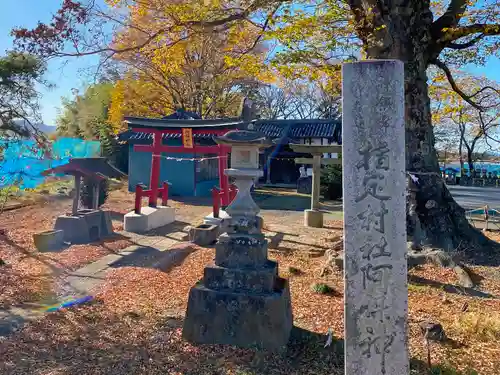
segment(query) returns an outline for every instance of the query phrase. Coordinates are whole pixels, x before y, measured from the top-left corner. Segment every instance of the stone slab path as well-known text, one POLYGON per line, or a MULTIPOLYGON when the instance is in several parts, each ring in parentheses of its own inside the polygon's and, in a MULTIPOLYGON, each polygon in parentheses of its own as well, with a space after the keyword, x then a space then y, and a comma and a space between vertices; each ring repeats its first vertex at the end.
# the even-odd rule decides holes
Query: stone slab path
MULTIPOLYGON (((70 298, 77 298, 86 296, 104 280, 107 272, 120 267, 151 267, 159 261, 172 246, 188 240, 188 229, 179 227, 176 223, 154 234, 138 234, 122 231, 116 233, 129 239, 134 244, 116 253, 109 254, 75 271, 69 272, 60 280, 57 298, 51 304, 60 303, 70 298)), ((48 304, 34 303, 18 307, 12 307, 7 310, 0 310, 0 339, 21 328, 24 323, 43 316, 48 304)))
POLYGON ((113 269, 124 267, 150 267, 158 261, 169 248, 178 243, 188 239, 188 234, 182 231, 170 233, 168 237, 164 236, 139 235, 123 231, 117 233, 129 239, 135 244, 126 248, 115 254, 110 254, 69 274, 63 281, 61 300, 62 299, 75 296, 86 296, 95 287, 103 281, 107 272, 113 269))

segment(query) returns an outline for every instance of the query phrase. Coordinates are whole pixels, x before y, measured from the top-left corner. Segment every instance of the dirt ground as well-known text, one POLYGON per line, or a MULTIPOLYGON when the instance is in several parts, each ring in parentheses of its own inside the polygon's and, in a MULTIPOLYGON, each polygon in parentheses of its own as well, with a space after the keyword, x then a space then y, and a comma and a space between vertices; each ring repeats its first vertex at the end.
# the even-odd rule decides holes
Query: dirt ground
MULTIPOLYGON (((68 375, 73 374, 247 374, 343 374, 342 353, 343 323, 343 275, 338 269, 320 278, 324 252, 342 237, 342 220, 327 220, 323 229, 304 228, 302 212, 295 210, 263 210, 264 230, 270 240, 270 258, 278 260, 281 275, 289 279, 295 326, 287 351, 280 355, 213 345, 194 346, 184 341, 181 336, 183 318, 189 290, 203 275, 203 268, 214 260, 214 249, 197 247, 182 263, 166 272, 143 267, 122 267, 108 273, 105 281, 96 291, 96 303, 48 314, 0 342, 0 374, 68 375), (317 294, 310 286, 322 282, 332 288, 328 294, 317 294), (333 332, 334 344, 324 348, 329 328, 333 332)), ((419 327, 421 321, 441 322, 448 337, 445 343, 432 342, 429 348, 433 374, 498 375, 500 371, 500 273, 499 267, 470 265, 470 269, 481 293, 473 295, 458 286, 453 270, 425 266, 411 271, 409 278, 409 337, 412 360, 412 374, 430 374, 427 365, 428 352, 419 327)), ((36 292, 55 275, 54 267, 73 269, 128 245, 121 239, 80 247, 72 247, 59 254, 41 256, 33 252, 31 233, 51 226, 56 215, 68 209, 68 200, 40 206, 20 209, 0 215, 0 228, 7 229, 0 246, 0 255, 12 270, 2 274, 0 281, 3 304, 39 298, 36 292), (8 294, 12 285, 20 286, 20 291, 8 294)), ((113 212, 115 230, 121 229, 121 216, 133 207, 133 196, 122 190, 112 193, 105 208, 113 212)), ((205 200, 187 202, 172 201, 183 221, 195 222, 211 211, 205 200)))
MULTIPOLYGON (((86 245, 72 245, 60 252, 42 254, 36 251, 32 234, 53 229, 56 217, 72 210, 72 200, 69 196, 47 195, 38 203, 17 209, 6 211, 0 214, 0 257, 7 265, 0 274, 0 308, 12 305, 21 305, 28 302, 41 302, 51 300, 56 279, 66 273, 77 269, 108 255, 134 244, 130 239, 119 235, 86 245)), ((101 208, 111 213, 114 232, 123 231, 123 216, 134 208, 134 196, 127 191, 124 185, 112 191, 107 201, 101 208)), ((182 202, 171 200, 169 204, 178 210, 178 220, 188 222, 194 222, 201 220, 210 209, 204 205, 196 204, 190 204, 186 205, 182 202)))

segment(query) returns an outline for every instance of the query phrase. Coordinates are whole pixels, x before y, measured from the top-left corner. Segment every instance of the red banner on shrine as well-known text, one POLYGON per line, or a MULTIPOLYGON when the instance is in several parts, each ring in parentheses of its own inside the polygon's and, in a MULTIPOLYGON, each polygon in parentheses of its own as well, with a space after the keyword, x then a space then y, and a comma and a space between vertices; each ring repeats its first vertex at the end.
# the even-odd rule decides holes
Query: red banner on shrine
POLYGON ((182 131, 182 136, 183 146, 186 148, 193 148, 193 140, 192 129, 190 128, 183 128, 182 131))

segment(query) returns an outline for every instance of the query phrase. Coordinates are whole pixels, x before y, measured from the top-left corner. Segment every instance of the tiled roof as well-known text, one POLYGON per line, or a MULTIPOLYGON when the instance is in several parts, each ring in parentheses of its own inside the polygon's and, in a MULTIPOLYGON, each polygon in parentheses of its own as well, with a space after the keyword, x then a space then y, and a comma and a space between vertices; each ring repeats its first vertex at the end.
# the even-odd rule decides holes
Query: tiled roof
POLYGON ((335 142, 340 143, 341 137, 341 120, 260 120, 249 126, 257 131, 261 132, 272 138, 288 137, 291 138, 332 138, 335 142))
MULTIPOLYGON (((150 133, 137 132, 133 132, 132 130, 128 130, 119 134, 118 135, 118 142, 137 141, 141 141, 145 142, 152 141, 154 135, 150 133)), ((192 136, 197 139, 211 139, 214 134, 207 133, 203 133, 199 134, 196 133, 192 136)), ((183 136, 179 133, 175 134, 168 133, 170 134, 163 134, 162 137, 164 139, 179 139, 183 136)))
MULTIPOLYGON (((258 131, 271 138, 289 138, 293 139, 302 138, 328 138, 341 145, 341 120, 327 120, 319 119, 317 120, 261 120, 255 121, 249 124, 249 129, 258 131)), ((133 141, 131 143, 148 142, 152 141, 152 134, 148 133, 136 132, 129 130, 118 135, 118 141, 123 142, 133 141)), ((178 128, 185 127, 193 127, 194 123, 200 122, 199 127, 211 127, 206 125, 208 121, 215 123, 218 121, 218 126, 222 125, 220 120, 177 120, 176 123, 182 122, 182 126, 177 126, 178 128), (205 125, 201 125, 202 121, 205 125)), ((213 134, 205 133, 193 134, 193 137, 199 139, 209 139, 213 137, 213 134)), ((181 138, 181 134, 163 134, 163 139, 168 139, 181 138)), ((232 127, 238 123, 226 123, 228 127, 232 127)), ((175 125, 169 124, 168 128, 175 128, 175 125)), ((130 126, 137 126, 131 120, 130 126)), ((153 119, 142 119, 148 122, 153 119)), ((155 120, 164 122, 166 120, 155 120)), ((144 122, 143 128, 146 122, 144 122)))
POLYGON ((232 127, 242 125, 243 121, 240 119, 209 119, 205 120, 197 119, 154 118, 131 117, 125 117, 124 120, 127 124, 129 128, 154 128, 158 129, 195 128, 217 128, 232 127))
POLYGON ((42 174, 47 175, 54 173, 64 173, 69 175, 82 173, 87 176, 92 176, 96 175, 108 178, 120 178, 126 176, 125 174, 109 163, 106 157, 96 157, 94 158, 74 158, 70 159, 69 163, 44 171, 42 174))

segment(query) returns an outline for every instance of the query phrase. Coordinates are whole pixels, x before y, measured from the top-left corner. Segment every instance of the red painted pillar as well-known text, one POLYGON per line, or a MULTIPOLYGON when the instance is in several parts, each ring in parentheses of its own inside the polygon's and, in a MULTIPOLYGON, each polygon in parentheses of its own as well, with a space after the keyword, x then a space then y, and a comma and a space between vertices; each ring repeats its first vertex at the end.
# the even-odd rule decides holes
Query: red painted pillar
POLYGON ((135 198, 135 205, 134 210, 136 214, 140 214, 141 212, 141 204, 143 193, 144 188, 145 190, 145 186, 142 184, 138 184, 136 185, 135 198))
POLYGON ((151 168, 150 183, 151 194, 149 197, 149 207, 157 207, 157 200, 159 192, 160 165, 161 161, 160 158, 161 154, 162 136, 161 132, 157 131, 153 134, 153 147, 151 168))
POLYGON ((168 204, 168 193, 169 185, 167 181, 165 181, 163 182, 162 195, 162 204, 163 206, 167 206, 168 204))
POLYGON ((220 192, 218 188, 216 187, 215 186, 212 190, 213 210, 213 216, 214 218, 218 218, 219 216, 220 205, 220 201, 221 197, 220 196, 220 192))
POLYGON ((228 168, 228 155, 230 148, 223 146, 219 146, 219 157, 218 161, 219 175, 219 182, 222 193, 222 206, 228 206, 230 202, 229 184, 228 177, 224 174, 224 170, 228 168))

